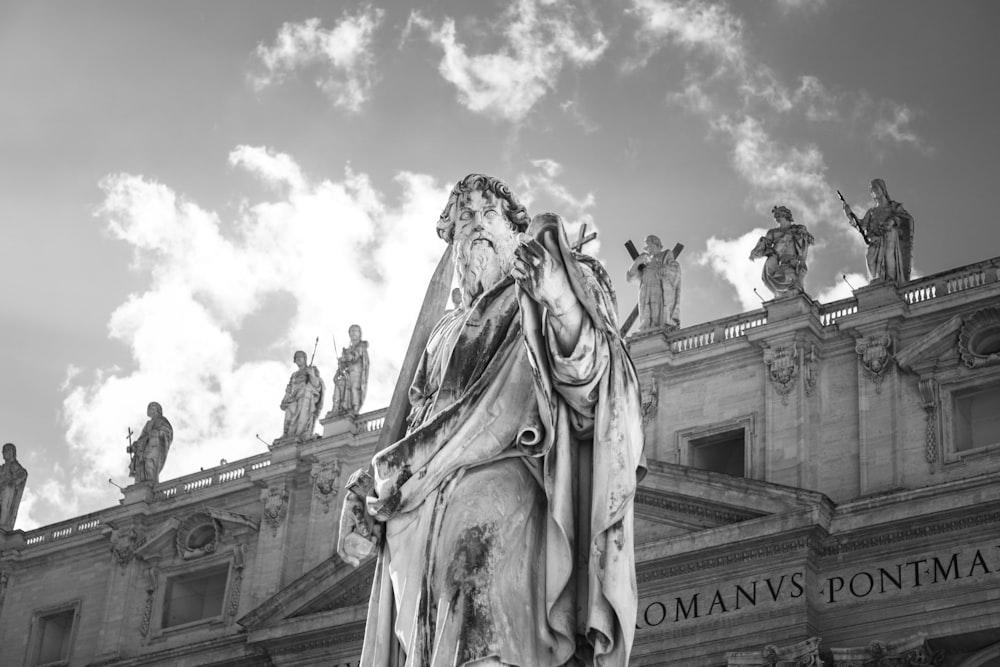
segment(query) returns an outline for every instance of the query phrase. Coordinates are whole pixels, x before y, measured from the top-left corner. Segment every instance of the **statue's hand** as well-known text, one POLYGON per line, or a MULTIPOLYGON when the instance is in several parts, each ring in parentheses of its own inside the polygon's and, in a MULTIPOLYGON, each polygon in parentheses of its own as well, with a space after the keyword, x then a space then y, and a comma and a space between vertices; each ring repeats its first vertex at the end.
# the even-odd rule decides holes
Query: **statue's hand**
POLYGON ((366 511, 365 500, 351 490, 347 490, 343 501, 337 547, 337 554, 345 562, 352 566, 357 567, 363 559, 372 554, 379 537, 379 528, 373 525, 366 511))
POLYGON ((536 240, 522 233, 515 251, 515 258, 512 273, 517 282, 530 298, 544 306, 556 317, 564 315, 578 304, 576 297, 572 291, 564 265, 536 240))

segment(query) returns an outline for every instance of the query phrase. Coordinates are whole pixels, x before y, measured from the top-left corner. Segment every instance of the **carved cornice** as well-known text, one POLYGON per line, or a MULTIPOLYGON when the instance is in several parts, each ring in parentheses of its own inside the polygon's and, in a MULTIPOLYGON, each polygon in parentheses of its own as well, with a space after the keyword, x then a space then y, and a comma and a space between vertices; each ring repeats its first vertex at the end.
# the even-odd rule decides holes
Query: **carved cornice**
POLYGON ((927 523, 923 522, 919 525, 878 534, 840 540, 835 537, 828 538, 837 542, 831 544, 825 544, 821 550, 821 556, 831 556, 874 548, 911 540, 919 539, 988 524, 1000 523, 1000 510, 977 515, 927 523))
POLYGON ((739 549, 728 549, 724 554, 687 560, 689 556, 675 556, 666 560, 675 562, 667 564, 662 561, 647 562, 637 565, 637 583, 644 583, 696 572, 702 570, 730 566, 741 563, 784 555, 807 549, 818 550, 818 542, 810 536, 802 536, 758 547, 739 549))
POLYGON ((279 654, 302 653, 318 649, 323 649, 333 646, 356 643, 361 643, 364 638, 365 622, 352 624, 331 632, 327 631, 320 637, 300 642, 285 644, 269 648, 269 652, 273 654, 279 654))
POLYGON ((634 498, 636 504, 694 517, 717 524, 727 524, 736 523, 764 516, 766 513, 726 506, 719 506, 703 501, 691 501, 682 499, 678 497, 648 489, 638 489, 634 498))

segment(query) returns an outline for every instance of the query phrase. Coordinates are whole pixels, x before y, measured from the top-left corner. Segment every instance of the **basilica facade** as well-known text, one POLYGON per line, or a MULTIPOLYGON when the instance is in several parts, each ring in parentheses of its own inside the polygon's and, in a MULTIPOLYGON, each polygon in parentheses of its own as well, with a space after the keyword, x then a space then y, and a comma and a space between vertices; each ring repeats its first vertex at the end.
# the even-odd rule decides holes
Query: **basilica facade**
MULTIPOLYGON (((1000 258, 905 282, 876 281, 841 301, 821 305, 799 291, 765 303, 761 309, 683 329, 652 328, 626 339, 641 382, 648 472, 634 498, 639 609, 631 665, 938 665, 969 667, 1000 664, 1000 258)), ((358 665, 374 564, 370 559, 354 569, 334 555, 346 476, 371 460, 386 411, 324 418, 322 437, 276 446, 263 454, 177 479, 138 483, 125 489, 119 506, 31 531, 0 531, 0 665, 142 666, 358 665)))

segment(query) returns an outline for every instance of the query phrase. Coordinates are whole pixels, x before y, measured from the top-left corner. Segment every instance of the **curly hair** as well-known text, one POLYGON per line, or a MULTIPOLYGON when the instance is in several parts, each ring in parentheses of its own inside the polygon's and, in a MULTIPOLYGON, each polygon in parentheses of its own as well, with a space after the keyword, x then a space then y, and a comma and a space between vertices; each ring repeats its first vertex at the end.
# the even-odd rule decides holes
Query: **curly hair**
POLYGON ((454 237, 454 229, 462 196, 474 191, 488 192, 507 203, 504 212, 510 227, 519 233, 526 230, 530 221, 526 207, 517 200, 506 183, 500 179, 486 175, 473 173, 468 175, 459 181, 450 193, 448 201, 437 223, 437 233, 446 242, 451 243, 454 237))
POLYGON ((787 218, 789 222, 793 222, 794 220, 790 209, 784 206, 777 206, 777 205, 772 208, 771 212, 773 217, 777 220, 779 217, 783 217, 787 218))

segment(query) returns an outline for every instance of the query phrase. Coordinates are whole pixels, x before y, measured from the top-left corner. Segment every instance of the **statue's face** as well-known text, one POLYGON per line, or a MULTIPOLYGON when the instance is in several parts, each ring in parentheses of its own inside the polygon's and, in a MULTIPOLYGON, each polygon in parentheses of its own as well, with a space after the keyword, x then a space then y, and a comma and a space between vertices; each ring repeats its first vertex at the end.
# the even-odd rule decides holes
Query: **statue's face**
POLYGON ((460 202, 454 236, 456 263, 462 286, 464 300, 469 303, 481 293, 495 284, 509 272, 513 262, 513 253, 517 240, 516 233, 508 223, 505 214, 506 202, 490 193, 476 190, 463 196, 460 202))
POLYGON ((350 340, 354 343, 360 342, 361 336, 361 331, 360 327, 354 326, 349 328, 349 334, 350 340))
POLYGON ((883 200, 884 198, 881 189, 873 185, 870 189, 870 191, 873 201, 877 205, 881 205, 884 203, 883 200))
POLYGON ((304 367, 306 363, 305 355, 300 352, 294 355, 293 361, 300 369, 304 367))
POLYGON ((650 255, 658 253, 662 251, 662 245, 658 238, 654 236, 648 236, 645 240, 645 244, 644 251, 650 255))
POLYGON ((3 447, 2 452, 2 456, 4 463, 10 463, 14 458, 14 449, 11 447, 3 447))

